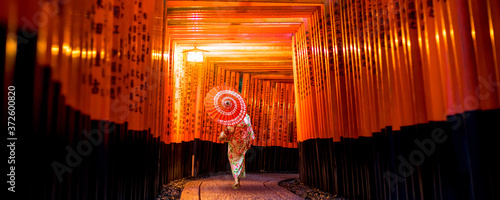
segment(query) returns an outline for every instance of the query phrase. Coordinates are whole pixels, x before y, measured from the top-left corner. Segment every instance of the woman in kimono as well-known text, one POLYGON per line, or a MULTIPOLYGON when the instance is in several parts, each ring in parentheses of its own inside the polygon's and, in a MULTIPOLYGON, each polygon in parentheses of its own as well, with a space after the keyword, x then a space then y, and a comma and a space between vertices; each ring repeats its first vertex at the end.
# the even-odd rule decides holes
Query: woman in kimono
POLYGON ((233 185, 233 189, 236 189, 240 187, 240 179, 246 177, 245 168, 245 154, 247 150, 251 148, 251 140, 255 139, 254 133, 251 124, 250 115, 246 114, 245 118, 238 124, 234 126, 227 126, 224 131, 221 132, 219 139, 219 141, 223 141, 228 142, 228 158, 230 163, 231 169, 235 182, 233 185))

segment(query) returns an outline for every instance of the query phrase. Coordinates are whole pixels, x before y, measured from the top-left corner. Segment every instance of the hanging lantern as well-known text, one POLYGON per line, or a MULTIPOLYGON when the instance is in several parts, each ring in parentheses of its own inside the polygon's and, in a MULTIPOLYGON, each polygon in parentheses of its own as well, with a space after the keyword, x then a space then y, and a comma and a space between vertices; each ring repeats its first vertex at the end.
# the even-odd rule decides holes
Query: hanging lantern
POLYGON ((197 49, 196 45, 194 45, 194 49, 186 50, 185 50, 181 53, 186 53, 183 55, 187 55, 187 62, 203 62, 204 58, 204 52, 208 52, 210 51, 199 49, 197 49))

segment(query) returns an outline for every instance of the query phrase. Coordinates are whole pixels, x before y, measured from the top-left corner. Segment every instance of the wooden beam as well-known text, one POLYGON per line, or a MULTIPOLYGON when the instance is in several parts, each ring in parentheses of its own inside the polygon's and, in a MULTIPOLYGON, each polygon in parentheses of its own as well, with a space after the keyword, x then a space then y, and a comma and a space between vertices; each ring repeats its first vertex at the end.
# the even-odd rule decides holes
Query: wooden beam
POLYGON ((265 0, 240 0, 226 1, 208 0, 204 1, 188 0, 178 0, 176 1, 167 1, 167 7, 180 7, 184 6, 203 7, 213 7, 236 6, 242 6, 246 7, 257 6, 316 6, 320 5, 323 6, 324 4, 323 0, 293 0, 293 3, 289 0, 271 0, 273 1, 265 0))

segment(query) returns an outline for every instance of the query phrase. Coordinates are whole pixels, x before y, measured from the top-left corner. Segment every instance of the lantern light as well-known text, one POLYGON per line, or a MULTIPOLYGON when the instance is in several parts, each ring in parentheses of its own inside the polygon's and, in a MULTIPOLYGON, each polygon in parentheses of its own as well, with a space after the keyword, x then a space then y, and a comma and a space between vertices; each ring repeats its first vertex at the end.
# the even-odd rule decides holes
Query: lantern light
POLYGON ((209 52, 209 51, 201 49, 197 49, 196 45, 194 45, 194 49, 186 50, 185 50, 181 53, 187 53, 187 61, 190 62, 203 62, 204 58, 203 52, 209 52))

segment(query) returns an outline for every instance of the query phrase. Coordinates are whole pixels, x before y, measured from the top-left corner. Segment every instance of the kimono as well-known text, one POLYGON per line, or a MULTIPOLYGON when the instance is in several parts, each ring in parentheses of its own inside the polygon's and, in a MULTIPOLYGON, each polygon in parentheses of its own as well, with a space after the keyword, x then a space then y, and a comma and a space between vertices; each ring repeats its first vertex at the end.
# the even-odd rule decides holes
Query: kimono
POLYGON ((220 138, 224 141, 228 142, 228 157, 230 164, 232 173, 234 178, 245 178, 246 175, 245 170, 245 155, 246 151, 250 148, 250 144, 251 140, 255 139, 254 132, 252 128, 250 118, 248 113, 243 120, 238 124, 234 126, 227 126, 225 130, 221 132, 220 138))

